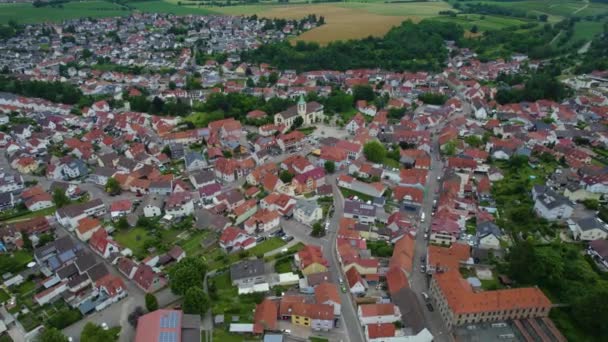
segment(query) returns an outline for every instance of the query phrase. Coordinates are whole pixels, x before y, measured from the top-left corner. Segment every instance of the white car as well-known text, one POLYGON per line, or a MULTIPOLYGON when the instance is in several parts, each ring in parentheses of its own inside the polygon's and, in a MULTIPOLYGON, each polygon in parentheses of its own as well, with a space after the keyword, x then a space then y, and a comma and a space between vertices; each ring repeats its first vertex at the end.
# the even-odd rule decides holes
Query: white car
POLYGON ((103 330, 109 330, 109 328, 107 324, 108 323, 102 322, 101 326, 103 330))

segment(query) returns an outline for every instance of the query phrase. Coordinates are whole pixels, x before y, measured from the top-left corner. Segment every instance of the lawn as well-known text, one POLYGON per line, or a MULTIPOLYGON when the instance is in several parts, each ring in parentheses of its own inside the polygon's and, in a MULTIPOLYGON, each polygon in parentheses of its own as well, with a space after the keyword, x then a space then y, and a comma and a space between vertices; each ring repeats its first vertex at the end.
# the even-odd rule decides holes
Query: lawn
POLYGON ((32 212, 28 211, 21 215, 16 216, 6 219, 6 222, 9 223, 27 220, 36 217, 53 215, 54 214, 56 210, 55 206, 52 207, 32 212))
POLYGON ((246 253, 239 252, 230 254, 229 257, 229 263, 231 264, 243 259, 243 256, 255 256, 262 255, 266 253, 274 250, 280 248, 287 243, 280 238, 276 237, 273 237, 269 239, 262 242, 258 244, 254 247, 246 251, 246 253))
POLYGON ((292 257, 288 256, 283 258, 276 261, 275 266, 275 272, 280 273, 285 273, 292 272, 292 265, 293 265, 292 261, 293 261, 292 257))
POLYGON ((313 133, 316 129, 316 127, 314 126, 310 126, 312 127, 300 128, 297 130, 299 131, 305 134, 305 135, 309 135, 313 133))
POLYGON ((2 289, 0 289, 0 303, 3 303, 10 299, 11 297, 7 292, 2 289))
POLYGON ((212 300, 212 310, 213 314, 224 314, 228 315, 227 321, 230 321, 230 316, 234 315, 239 316, 239 322, 248 323, 253 321, 253 313, 256 303, 263 299, 263 294, 244 295, 238 296, 238 289, 232 285, 229 272, 225 272, 212 278, 211 280, 210 296, 212 300))
POLYGON ((188 256, 200 254, 202 251, 203 253, 200 243, 208 234, 208 232, 202 231, 190 235, 187 239, 180 241, 179 243, 182 248, 188 256))
POLYGON ((384 165, 388 167, 395 168, 399 169, 401 166, 401 164, 397 161, 393 159, 386 157, 385 157, 382 163, 384 165))
MULTIPOLYGON (((241 342, 245 341, 245 337, 241 335, 237 334, 234 334, 229 332, 223 328, 214 328, 213 331, 213 340, 224 342, 241 342)), ((253 340, 257 340, 255 339, 251 339, 253 338, 249 337, 248 336, 247 341, 253 340)))
POLYGON ((62 4, 63 8, 47 6, 35 8, 31 3, 22 3, 0 4, 0 23, 6 23, 11 20, 21 23, 56 22, 82 17, 102 17, 121 16, 130 14, 129 10, 117 4, 104 1, 85 1, 83 2, 71 2, 62 4))
POLYGON ((144 247, 147 240, 152 240, 147 230, 141 227, 136 227, 127 230, 123 230, 119 231, 114 235, 114 239, 121 245, 132 250, 135 255, 145 252, 144 247))
POLYGON ((20 296, 25 296, 31 293, 36 287, 36 286, 35 282, 30 280, 23 283, 17 286, 15 292, 20 296))
POLYGON ((357 196, 360 200, 367 201, 374 199, 370 196, 359 192, 344 188, 340 188, 340 190, 345 198, 347 198, 353 196, 357 196))

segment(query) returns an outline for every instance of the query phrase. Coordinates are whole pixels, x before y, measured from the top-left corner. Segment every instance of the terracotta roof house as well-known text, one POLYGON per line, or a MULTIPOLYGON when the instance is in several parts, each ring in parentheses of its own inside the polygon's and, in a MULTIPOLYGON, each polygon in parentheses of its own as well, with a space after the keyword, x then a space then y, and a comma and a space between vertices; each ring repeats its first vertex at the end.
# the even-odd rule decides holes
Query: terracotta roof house
POLYGON ((88 241, 91 237, 97 230, 102 228, 101 221, 95 218, 86 217, 78 221, 78 226, 76 230, 76 234, 79 239, 83 241, 88 241))
POLYGON ((264 299, 261 303, 256 305, 254 316, 254 333, 258 334, 262 334, 266 330, 272 331, 277 329, 278 308, 278 304, 269 299, 264 299))
POLYGON ((160 274, 154 272, 152 268, 146 264, 142 263, 137 268, 133 277, 133 279, 138 286, 143 290, 148 293, 152 293, 157 291, 164 287, 167 283, 167 280, 160 274))
POLYGON ((135 342, 149 342, 153 341, 166 342, 199 342, 201 339, 201 320, 199 315, 193 315, 185 314, 180 310, 174 310, 160 309, 142 316, 138 320, 135 342))
POLYGON ((303 274, 307 276, 314 273, 325 272, 328 270, 329 263, 323 256, 322 252, 321 247, 313 245, 306 245, 304 248, 294 255, 294 259, 296 264, 303 274))
POLYGON ((316 303, 332 305, 334 309, 334 314, 339 317, 341 310, 341 300, 338 288, 335 283, 326 282, 322 282, 316 286, 314 290, 315 298, 316 303))

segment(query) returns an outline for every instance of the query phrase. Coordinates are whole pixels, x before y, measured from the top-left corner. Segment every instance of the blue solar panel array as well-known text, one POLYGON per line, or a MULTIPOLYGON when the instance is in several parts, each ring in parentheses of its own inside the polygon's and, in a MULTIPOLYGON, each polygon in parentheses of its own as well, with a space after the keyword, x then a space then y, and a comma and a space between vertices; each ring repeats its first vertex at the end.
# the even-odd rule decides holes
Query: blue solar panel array
POLYGON ((177 312, 171 312, 167 315, 165 315, 161 316, 160 321, 160 327, 163 328, 177 328, 178 320, 179 320, 179 316, 177 312))
POLYGON ((160 332, 158 340, 158 342, 178 342, 177 339, 177 333, 175 332, 160 332))

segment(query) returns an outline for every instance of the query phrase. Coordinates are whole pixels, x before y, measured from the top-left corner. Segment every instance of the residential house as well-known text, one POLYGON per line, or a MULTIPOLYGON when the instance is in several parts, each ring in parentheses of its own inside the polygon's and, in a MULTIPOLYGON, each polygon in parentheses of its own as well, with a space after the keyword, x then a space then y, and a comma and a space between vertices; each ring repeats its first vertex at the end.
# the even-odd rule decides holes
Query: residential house
POLYGON ((147 293, 153 293, 165 287, 167 283, 167 279, 161 274, 156 272, 148 265, 142 262, 137 268, 132 278, 137 285, 140 288, 147 293))
POLYGON ((190 172, 198 170, 200 170, 207 167, 207 163, 201 153, 194 151, 188 151, 190 152, 185 153, 184 157, 186 170, 190 172))
POLYGON ((106 208, 101 199, 95 199, 85 203, 74 203, 58 209, 55 214, 57 222, 68 228, 73 230, 78 226, 78 222, 85 217, 100 216, 106 212, 106 208))
POLYGON ((82 241, 88 241, 91 237, 97 230, 102 229, 101 221, 95 218, 85 217, 78 221, 78 226, 76 230, 76 234, 78 238, 82 241))
POLYGON ((324 257, 322 252, 321 247, 313 245, 307 245, 294 255, 294 259, 295 263, 305 276, 307 276, 314 273, 327 272, 329 265, 328 261, 324 257))
POLYGON ((368 286, 367 282, 365 281, 355 267, 351 267, 346 273, 346 279, 351 293, 355 295, 363 295, 366 293, 368 286))
POLYGON ((323 212, 322 208, 318 205, 316 201, 297 200, 295 208, 293 213, 295 220, 306 225, 311 226, 316 222, 323 218, 323 212))
POLYGON ((259 233, 263 232, 267 232, 279 226, 280 222, 280 216, 277 211, 265 209, 261 209, 254 213, 250 218, 245 221, 244 226, 244 230, 249 234, 259 233))
POLYGON ((239 287, 250 287, 256 284, 262 283, 266 282, 266 276, 265 265, 264 261, 260 259, 254 260, 244 260, 238 263, 230 265, 230 274, 232 285, 239 287))
POLYGON ((102 228, 103 229, 98 229, 93 233, 88 241, 90 248, 95 252, 104 258, 108 258, 112 254, 120 252, 120 248, 117 242, 111 239, 110 238, 106 230, 102 228))
POLYGON ((110 208, 110 216, 112 219, 116 219, 127 215, 131 213, 132 209, 132 202, 129 200, 118 200, 111 203, 110 208))
POLYGON ((589 216, 591 217, 579 218, 572 218, 567 220, 568 226, 572 235, 575 240, 585 241, 604 240, 608 238, 608 225, 595 216, 589 216))
POLYGON ((165 211, 167 215, 171 215, 174 217, 181 217, 186 216, 192 214, 194 210, 194 206, 193 199, 191 194, 186 192, 181 192, 170 195, 165 201, 165 211))
POLYGON ((203 170, 205 171, 198 171, 194 172, 189 175, 189 179, 196 189, 199 189, 209 185, 215 184, 215 175, 213 171, 207 170, 203 170))
POLYGON ((353 218, 364 224, 371 224, 375 222, 376 218, 376 211, 377 207, 371 204, 367 204, 363 202, 351 200, 345 200, 344 207, 344 217, 349 218, 353 218))
POLYGON ((549 188, 542 186, 536 186, 533 188, 534 208, 535 212, 540 216, 548 220, 557 220, 570 218, 574 209, 572 204, 568 199, 549 188))
POLYGON ((295 193, 300 194, 310 193, 311 192, 316 191, 317 188, 325 184, 325 171, 322 167, 317 167, 305 172, 297 174, 293 178, 291 183, 294 188, 295 193))
POLYGON ((500 244, 503 234, 501 230, 497 225, 490 221, 486 221, 479 224, 477 224, 476 231, 475 239, 476 243, 475 247, 482 249, 489 249, 498 250, 502 248, 500 244))
POLYGON ((359 319, 361 325, 364 326, 373 324, 392 323, 396 322, 401 321, 401 313, 398 307, 391 303, 385 303, 381 304, 363 304, 358 306, 357 312, 359 319))
POLYGON ((236 227, 231 226, 225 229, 222 233, 219 239, 219 246, 227 252, 232 252, 242 250, 247 250, 256 246, 256 239, 248 234, 244 231, 236 227))
POLYGON ((594 240, 589 243, 587 250, 587 254, 591 256, 595 260, 599 263, 601 263, 604 267, 608 268, 608 240, 594 240))
POLYGON ((273 331, 277 330, 278 305, 273 301, 267 298, 260 303, 256 305, 254 316, 254 333, 261 334, 265 331, 273 331))
POLYGON ((146 195, 141 204, 141 208, 143 208, 143 215, 146 217, 159 217, 162 215, 164 206, 164 198, 158 195, 146 195))
POLYGON ((137 342, 161 341, 182 342, 201 341, 201 320, 200 315, 195 315, 185 314, 180 310, 160 309, 141 316, 137 322, 137 328, 134 341, 137 342))
POLYGON ((338 288, 335 283, 324 282, 319 284, 314 288, 315 302, 319 304, 324 304, 333 306, 334 311, 334 316, 339 317, 341 314, 341 300, 338 288))

